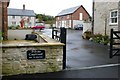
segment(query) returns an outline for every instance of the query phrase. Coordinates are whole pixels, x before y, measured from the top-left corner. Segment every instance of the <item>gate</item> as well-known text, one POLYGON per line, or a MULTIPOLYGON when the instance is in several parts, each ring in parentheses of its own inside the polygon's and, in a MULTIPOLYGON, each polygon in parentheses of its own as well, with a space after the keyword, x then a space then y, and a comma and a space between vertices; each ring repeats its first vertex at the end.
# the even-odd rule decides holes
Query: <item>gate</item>
POLYGON ((65 44, 63 47, 63 69, 67 68, 66 67, 66 28, 62 27, 59 29, 55 29, 53 26, 52 31, 52 38, 57 40, 60 41, 60 42, 65 44))
POLYGON ((120 41, 118 42, 114 41, 116 40, 120 40, 120 31, 113 31, 113 29, 111 29, 110 42, 110 52, 109 57, 111 58, 115 56, 120 56, 119 52, 120 54, 120 47, 118 48, 114 47, 114 45, 120 45, 120 41))

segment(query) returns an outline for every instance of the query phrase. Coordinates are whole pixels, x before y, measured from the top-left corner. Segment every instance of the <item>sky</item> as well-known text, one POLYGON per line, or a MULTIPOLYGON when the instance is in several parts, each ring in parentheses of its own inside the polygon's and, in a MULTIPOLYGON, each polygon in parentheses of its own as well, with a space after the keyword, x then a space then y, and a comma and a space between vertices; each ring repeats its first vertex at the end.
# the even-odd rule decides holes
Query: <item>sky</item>
POLYGON ((25 9, 34 10, 35 13, 39 14, 43 14, 53 16, 55 16, 60 12, 65 9, 81 5, 83 5, 86 10, 87 10, 90 15, 92 15, 92 1, 94 0, 10 0, 10 3, 8 8, 13 8, 22 9, 23 8, 23 4, 25 4, 25 9))

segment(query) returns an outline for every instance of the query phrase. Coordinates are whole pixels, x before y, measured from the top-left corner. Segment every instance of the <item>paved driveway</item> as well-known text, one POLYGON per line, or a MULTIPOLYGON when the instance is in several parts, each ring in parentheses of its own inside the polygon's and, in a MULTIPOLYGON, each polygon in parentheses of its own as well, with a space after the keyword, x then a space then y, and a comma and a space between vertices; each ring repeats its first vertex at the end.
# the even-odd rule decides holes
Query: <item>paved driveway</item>
POLYGON ((111 65, 118 64, 118 57, 116 56, 111 59, 109 57, 109 48, 108 46, 96 43, 86 40, 82 39, 82 31, 78 30, 68 30, 67 33, 67 68, 72 68, 76 69, 86 67, 96 66, 111 65))
MULTIPOLYGON (((76 69, 88 67, 94 67, 98 66, 111 65, 118 64, 118 60, 119 60, 117 56, 116 56, 111 59, 109 57, 109 47, 106 45, 99 44, 94 42, 92 42, 88 40, 82 39, 82 31, 78 30, 67 30, 67 52, 66 54, 67 58, 66 56, 67 69, 76 69)), ((52 34, 52 30, 50 29, 44 29, 46 30, 41 31, 45 34, 51 37, 52 37, 51 32, 52 34)))

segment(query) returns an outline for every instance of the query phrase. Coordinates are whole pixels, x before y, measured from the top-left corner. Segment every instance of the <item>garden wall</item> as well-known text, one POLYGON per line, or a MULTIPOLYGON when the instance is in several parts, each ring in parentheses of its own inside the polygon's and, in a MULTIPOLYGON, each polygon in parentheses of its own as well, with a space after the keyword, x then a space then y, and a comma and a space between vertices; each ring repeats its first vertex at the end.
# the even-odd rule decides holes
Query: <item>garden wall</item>
POLYGON ((10 75, 25 74, 42 73, 50 72, 61 71, 63 66, 63 46, 65 45, 52 39, 47 36, 44 35, 39 33, 40 34, 36 33, 34 34, 36 34, 40 37, 46 41, 44 43, 40 43, 32 41, 21 40, 17 40, 3 41, 2 45, 0 45, 0 49, 2 49, 2 74, 3 76, 10 75), (40 51, 44 51, 44 53, 41 53, 38 55, 39 52, 38 53, 35 51, 40 51), (31 50, 30 54, 27 53, 31 50))

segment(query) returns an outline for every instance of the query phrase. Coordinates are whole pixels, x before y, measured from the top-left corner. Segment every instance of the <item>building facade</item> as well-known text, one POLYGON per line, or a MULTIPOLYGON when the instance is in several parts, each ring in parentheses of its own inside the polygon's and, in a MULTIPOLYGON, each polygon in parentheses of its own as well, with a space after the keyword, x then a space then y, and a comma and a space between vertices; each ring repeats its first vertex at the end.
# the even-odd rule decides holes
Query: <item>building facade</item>
POLYGON ((27 10, 25 9, 25 5, 23 5, 23 9, 16 9, 8 8, 8 24, 9 28, 11 26, 16 26, 14 27, 20 26, 21 28, 30 27, 34 26, 35 24, 35 14, 33 10, 27 10))
POLYGON ((84 21, 89 21, 90 19, 90 15, 89 14, 82 5, 74 7, 68 9, 62 10, 56 17, 56 27, 59 27, 57 28, 61 27, 70 28, 74 28, 75 26, 83 24, 84 21))
POLYGON ((118 18, 118 0, 114 0, 114 2, 112 1, 113 2, 107 1, 103 1, 105 2, 101 1, 101 2, 97 0, 95 0, 93 6, 94 4, 94 10, 93 8, 94 16, 93 14, 94 18, 94 23, 93 30, 94 34, 101 34, 110 36, 110 31, 113 27, 114 30, 118 30, 120 26, 118 26, 119 21, 118 18))

